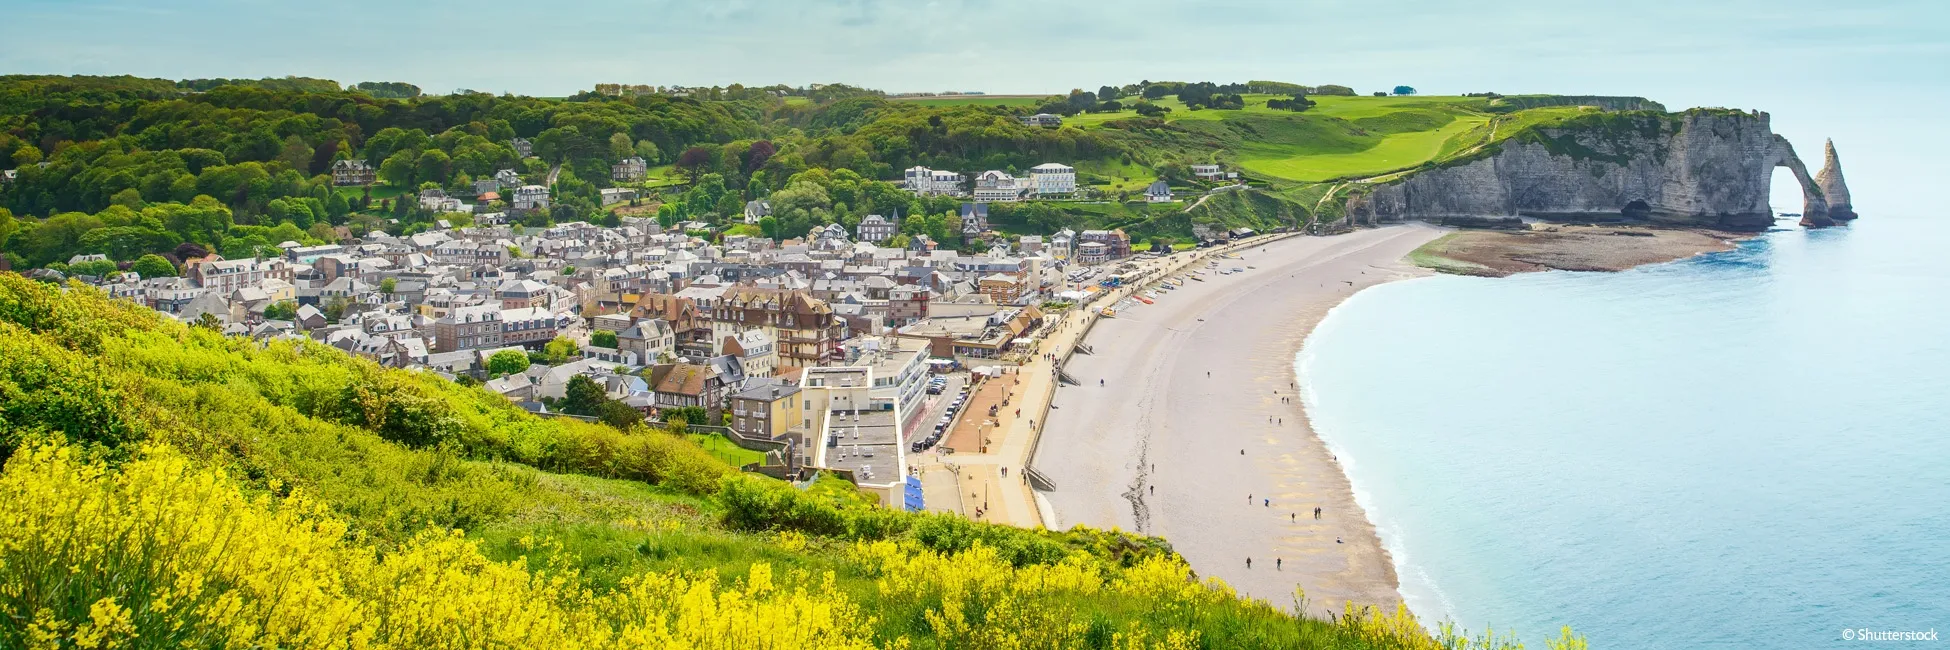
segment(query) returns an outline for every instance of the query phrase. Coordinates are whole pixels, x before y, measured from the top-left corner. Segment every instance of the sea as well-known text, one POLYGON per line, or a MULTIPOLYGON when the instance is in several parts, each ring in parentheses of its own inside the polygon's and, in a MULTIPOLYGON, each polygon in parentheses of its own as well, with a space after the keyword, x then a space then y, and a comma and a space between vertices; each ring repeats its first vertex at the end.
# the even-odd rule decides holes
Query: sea
MULTIPOLYGON (((1334 310, 1312 334, 1295 364, 1317 429, 1340 460, 1394 560, 1409 609, 1428 622, 1449 621, 1472 633, 1512 631, 1534 648, 1568 624, 1597 648, 1857 648, 1870 633, 1950 632, 1950 254, 1950 217, 1865 216, 1847 227, 1807 231, 1789 221, 1733 250, 1616 273, 1546 272, 1495 279, 1437 276, 1371 287, 1334 310)), ((1890 642, 1897 647, 1950 647, 1939 642, 1890 642)))

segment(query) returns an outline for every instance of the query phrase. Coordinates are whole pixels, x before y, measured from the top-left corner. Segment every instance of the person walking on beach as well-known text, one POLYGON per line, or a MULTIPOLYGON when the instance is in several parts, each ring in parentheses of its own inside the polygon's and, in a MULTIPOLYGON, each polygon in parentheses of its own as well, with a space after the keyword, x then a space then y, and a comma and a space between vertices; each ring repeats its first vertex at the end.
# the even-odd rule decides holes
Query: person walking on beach
POLYGON ((1283 564, 1283 558, 1276 558, 1276 570, 1282 570, 1283 564))
POLYGON ((1263 506, 1269 508, 1270 508, 1270 498, 1266 499, 1263 499, 1263 506))
POLYGON ((1315 507, 1313 513, 1314 515, 1314 519, 1319 520, 1322 518, 1322 513, 1323 511, 1321 507, 1315 507))
POLYGON ((1290 522, 1297 522, 1297 513, 1290 513, 1290 522))
POLYGON ((1246 557, 1246 566, 1249 570, 1251 567, 1252 561, 1250 557, 1246 557))

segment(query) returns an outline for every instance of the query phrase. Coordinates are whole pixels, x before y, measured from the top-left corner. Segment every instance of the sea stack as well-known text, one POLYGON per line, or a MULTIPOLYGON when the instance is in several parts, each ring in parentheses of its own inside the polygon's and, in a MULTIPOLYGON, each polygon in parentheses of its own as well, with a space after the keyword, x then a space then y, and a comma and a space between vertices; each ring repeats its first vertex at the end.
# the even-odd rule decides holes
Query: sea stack
POLYGON ((1816 184, 1827 201, 1829 218, 1838 221, 1847 221, 1856 219, 1858 215, 1853 211, 1850 197, 1832 139, 1826 142, 1825 148, 1824 165, 1815 177, 1816 184))

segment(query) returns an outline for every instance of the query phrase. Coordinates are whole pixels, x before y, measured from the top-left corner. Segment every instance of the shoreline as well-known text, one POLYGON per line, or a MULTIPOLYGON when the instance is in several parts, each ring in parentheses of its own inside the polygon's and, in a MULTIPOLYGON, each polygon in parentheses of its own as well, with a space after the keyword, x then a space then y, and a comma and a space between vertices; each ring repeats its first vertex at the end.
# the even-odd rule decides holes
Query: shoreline
POLYGON ((1246 596, 1291 609, 1296 586, 1307 594, 1306 609, 1314 615, 1339 614, 1347 602, 1391 610, 1402 601, 1395 565, 1338 459, 1313 429, 1298 387, 1298 359, 1307 337, 1328 312, 1362 289, 1385 282, 1433 274, 1408 262, 1407 254, 1448 231, 1421 224, 1406 224, 1334 236, 1290 238, 1243 250, 1241 260, 1221 260, 1221 268, 1242 267, 1240 275, 1212 275, 1099 323, 1089 337, 1102 347, 1096 354, 1075 356, 1066 370, 1085 385, 1060 388, 1033 465, 1056 485, 1056 490, 1038 493, 1059 526, 1116 527, 1165 537, 1201 576, 1219 578, 1246 596), (1087 391, 1121 389, 1111 400, 1087 391), (1313 520, 1313 507, 1324 508, 1321 520, 1313 520))

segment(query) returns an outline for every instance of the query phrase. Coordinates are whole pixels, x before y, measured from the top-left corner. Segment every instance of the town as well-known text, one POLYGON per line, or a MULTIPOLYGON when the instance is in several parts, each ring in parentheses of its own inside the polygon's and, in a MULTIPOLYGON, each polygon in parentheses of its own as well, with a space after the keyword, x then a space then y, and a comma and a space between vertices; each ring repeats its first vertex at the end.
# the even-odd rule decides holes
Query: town
MULTIPOLYGON (((1170 252, 1136 252, 1123 230, 1060 231, 1050 236, 998 234, 988 225, 989 204, 1075 195, 1075 169, 1052 163, 1035 166, 1024 180, 996 170, 974 176, 917 167, 906 171, 902 187, 916 195, 968 198, 959 211, 961 243, 984 253, 959 253, 918 234, 894 248, 899 215, 866 215, 852 231, 832 223, 790 240, 716 232, 712 223, 682 222, 667 228, 649 216, 621 217, 613 228, 580 221, 525 228, 523 213, 548 209, 549 188, 522 182, 513 169, 473 182, 473 204, 431 187, 413 197, 430 213, 471 217, 472 225, 456 226, 444 219, 409 235, 343 232, 341 243, 309 246, 290 240, 274 246, 278 254, 229 259, 215 252, 183 260, 181 277, 143 277, 139 271, 88 275, 106 256, 77 255, 67 261, 68 274, 37 268, 27 276, 57 282, 71 277, 180 320, 245 338, 306 338, 389 367, 418 369, 498 393, 536 415, 598 420, 625 427, 644 420, 694 437, 746 469, 782 478, 804 478, 813 470, 838 471, 890 508, 949 510, 981 517, 992 504, 968 496, 951 470, 926 491, 919 454, 986 453, 1003 407, 1021 409, 1018 374, 1066 312, 1084 314, 1091 303, 1156 272, 1148 263, 1170 252)), ((335 186, 371 186, 374 170, 362 161, 341 160, 332 167, 335 186)), ((644 163, 632 157, 613 166, 617 181, 641 180, 644 163)), ((767 200, 746 203, 745 224, 770 216, 767 200)), ((1206 243, 1254 234, 1250 230, 1215 234, 1206 243)), ((1170 200, 1170 188, 1159 182, 1150 200, 1170 200)))

